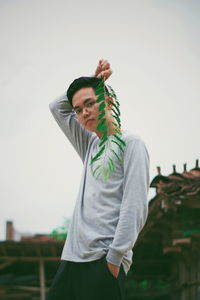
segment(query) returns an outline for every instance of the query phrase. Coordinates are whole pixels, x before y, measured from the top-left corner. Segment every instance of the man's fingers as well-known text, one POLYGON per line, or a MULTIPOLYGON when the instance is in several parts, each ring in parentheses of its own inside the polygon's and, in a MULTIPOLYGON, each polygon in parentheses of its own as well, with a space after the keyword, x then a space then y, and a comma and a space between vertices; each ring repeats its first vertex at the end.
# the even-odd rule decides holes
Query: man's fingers
POLYGON ((101 71, 101 69, 99 65, 96 69, 95 74, 96 77, 101 71))
POLYGON ((101 59, 100 61, 99 59, 99 63, 96 69, 95 73, 96 77, 100 72, 104 70, 105 69, 101 66, 105 65, 106 60, 101 59))
POLYGON ((112 74, 112 70, 110 69, 110 65, 108 61, 103 59, 102 59, 98 61, 100 62, 99 63, 97 67, 95 72, 95 76, 99 78, 104 78, 105 80, 112 74))
POLYGON ((97 77, 100 78, 106 77, 107 73, 106 75, 106 71, 103 71, 99 73, 97 77))
POLYGON ((96 69, 95 74, 96 77, 102 70, 102 66, 101 68, 100 62, 96 69))
POLYGON ((103 71, 99 73, 97 77, 99 78, 103 78, 107 79, 111 76, 112 72, 112 70, 110 69, 103 71))
POLYGON ((103 70, 110 68, 110 65, 108 61, 103 59, 99 60, 99 63, 102 69, 105 69, 103 70))
POLYGON ((110 65, 108 61, 106 60, 104 60, 101 64, 102 70, 105 70, 110 68, 110 65))

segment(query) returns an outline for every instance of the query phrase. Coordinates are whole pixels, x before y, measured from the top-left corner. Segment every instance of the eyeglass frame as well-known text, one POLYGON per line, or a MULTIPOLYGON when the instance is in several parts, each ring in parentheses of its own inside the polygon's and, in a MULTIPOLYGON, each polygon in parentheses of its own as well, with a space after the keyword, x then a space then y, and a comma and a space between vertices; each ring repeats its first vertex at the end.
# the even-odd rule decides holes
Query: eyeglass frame
POLYGON ((96 100, 92 100, 92 98, 86 98, 88 99, 84 100, 84 105, 82 110, 78 113, 76 110, 76 108, 79 109, 81 108, 78 106, 73 107, 73 112, 77 115, 79 115, 83 113, 83 109, 85 108, 89 108, 93 106, 96 102, 96 100), (86 106, 89 105, 92 104, 92 106, 86 106))

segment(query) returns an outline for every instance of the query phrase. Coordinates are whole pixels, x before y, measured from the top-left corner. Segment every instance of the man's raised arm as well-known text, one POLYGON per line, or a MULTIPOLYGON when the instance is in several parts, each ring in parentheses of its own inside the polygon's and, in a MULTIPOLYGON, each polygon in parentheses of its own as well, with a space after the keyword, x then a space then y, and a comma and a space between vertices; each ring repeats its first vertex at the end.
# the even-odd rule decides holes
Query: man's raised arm
MULTIPOLYGON (((92 136, 95 136, 95 133, 86 129, 82 126, 77 118, 72 106, 67 97, 66 93, 64 93, 59 97, 57 98, 49 104, 49 108, 58 124, 81 158, 84 163, 84 161, 89 141, 92 136)), ((98 64, 95 73, 92 77, 104 78, 104 80, 108 79, 112 73, 109 62, 107 60, 101 59, 98 64)))
POLYGON ((64 93, 59 97, 57 98, 49 104, 49 106, 50 110, 53 115, 59 126, 62 130, 81 158, 84 163, 85 155, 86 153, 89 140, 93 134, 92 132, 87 130, 83 128, 78 120, 77 121, 76 115, 73 111, 70 103, 67 98, 66 93, 64 93))

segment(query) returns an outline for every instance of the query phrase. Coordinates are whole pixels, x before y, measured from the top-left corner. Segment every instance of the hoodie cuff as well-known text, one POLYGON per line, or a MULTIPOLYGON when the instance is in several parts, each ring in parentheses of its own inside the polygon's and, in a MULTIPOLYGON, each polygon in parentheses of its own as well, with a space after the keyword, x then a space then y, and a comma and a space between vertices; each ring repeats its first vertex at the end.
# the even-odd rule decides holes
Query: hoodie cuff
POLYGON ((108 262, 115 265, 120 267, 120 266, 122 262, 123 256, 124 255, 120 253, 115 251, 116 250, 110 249, 109 249, 107 253, 106 258, 107 262, 108 262))

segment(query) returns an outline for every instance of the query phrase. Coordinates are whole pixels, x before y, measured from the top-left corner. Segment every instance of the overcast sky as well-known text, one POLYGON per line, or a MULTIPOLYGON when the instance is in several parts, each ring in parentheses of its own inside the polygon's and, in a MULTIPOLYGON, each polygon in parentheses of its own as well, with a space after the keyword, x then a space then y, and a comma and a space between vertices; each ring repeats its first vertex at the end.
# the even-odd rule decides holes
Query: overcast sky
MULTIPOLYGON (((199 81, 200 75, 200 2, 192 0, 125 0, 121 1, 111 0, 60 1, 40 0, 0 0, 0 32, 1 36, 0 59, 0 115, 1 152, 0 161, 1 165, 0 194, 1 207, 0 212, 0 240, 5 239, 5 220, 12 220, 17 231, 34 233, 47 233, 62 224, 65 217, 71 217, 77 196, 82 168, 82 162, 52 116, 48 104, 65 91, 74 79, 84 75, 88 76, 93 74, 100 58, 108 59, 114 73, 107 83, 113 87, 120 102, 122 127, 141 137, 147 146, 150 155, 151 181, 157 174, 156 166, 161 166, 162 174, 169 175, 172 171, 172 164, 176 164, 178 173, 183 171, 183 164, 187 163, 188 170, 194 167, 195 161, 200 155, 199 123, 200 97, 199 81)), ((155 195, 155 190, 150 188, 149 200, 155 195)))

